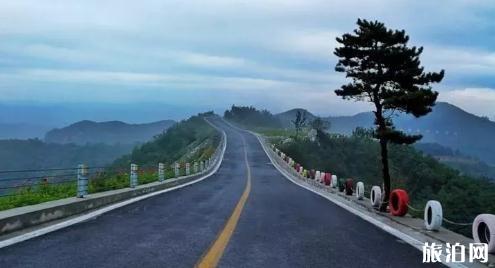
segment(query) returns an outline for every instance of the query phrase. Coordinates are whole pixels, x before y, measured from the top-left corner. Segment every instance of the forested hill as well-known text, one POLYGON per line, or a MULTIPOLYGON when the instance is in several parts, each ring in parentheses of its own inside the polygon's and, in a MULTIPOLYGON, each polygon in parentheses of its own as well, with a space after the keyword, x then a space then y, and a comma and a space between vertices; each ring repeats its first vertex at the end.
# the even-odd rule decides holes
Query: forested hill
POLYGON ((143 124, 129 124, 119 121, 96 122, 85 120, 60 129, 54 129, 48 132, 45 136, 45 141, 49 143, 58 143, 65 144, 69 143, 80 144, 94 144, 98 143, 113 144, 132 144, 144 142, 150 140, 156 135, 163 133, 166 129, 175 123, 173 120, 164 120, 156 122, 143 124))
MULTIPOLYGON (((431 113, 421 118, 416 118, 406 115, 398 115, 393 118, 394 122, 398 129, 411 133, 420 134, 424 136, 421 142, 436 143, 461 152, 466 155, 478 158, 491 165, 495 165, 495 143, 493 139, 495 136, 495 122, 491 121, 485 117, 480 117, 469 113, 452 104, 442 102, 438 102, 431 113)), ((369 128, 373 127, 374 115, 370 112, 365 112, 350 116, 333 116, 322 118, 330 124, 329 132, 350 135, 356 127, 360 127, 369 128)), ((284 127, 293 128, 291 121, 295 118, 297 111, 305 112, 308 122, 312 120, 317 116, 306 110, 302 109, 293 109, 273 116, 280 121, 284 127)))
MULTIPOLYGON (((423 138, 421 142, 437 143, 462 152, 467 155, 476 157, 490 164, 495 165, 495 122, 491 121, 487 118, 474 115, 448 103, 440 102, 433 108, 433 112, 419 119, 404 115, 401 115, 394 119, 394 123, 398 128, 408 132, 422 134, 423 138)), ((369 113, 361 113, 353 116, 337 117, 330 117, 326 118, 331 124, 331 132, 350 134, 357 127, 371 127, 373 123, 373 116, 370 111, 369 113)))
POLYGON ((126 167, 131 163, 135 163, 141 166, 155 166, 159 163, 171 164, 177 161, 195 161, 208 158, 213 153, 220 141, 220 133, 204 120, 204 116, 213 116, 212 111, 194 116, 179 122, 170 127, 167 131, 157 136, 152 140, 137 147, 129 154, 122 157, 115 162, 116 166, 126 167))

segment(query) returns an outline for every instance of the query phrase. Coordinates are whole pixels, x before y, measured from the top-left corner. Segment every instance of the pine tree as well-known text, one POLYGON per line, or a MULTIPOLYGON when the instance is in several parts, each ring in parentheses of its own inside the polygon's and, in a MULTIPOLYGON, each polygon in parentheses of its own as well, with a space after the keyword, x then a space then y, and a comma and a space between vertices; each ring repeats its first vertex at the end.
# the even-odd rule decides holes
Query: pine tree
POLYGON ((348 33, 336 39, 340 46, 335 49, 334 53, 339 59, 334 70, 338 72, 346 72, 346 78, 352 79, 350 83, 342 85, 340 89, 335 90, 336 94, 344 99, 370 102, 374 105, 375 123, 374 137, 378 139, 380 144, 384 190, 383 202, 380 210, 385 212, 390 194, 390 180, 387 143, 404 144, 411 144, 421 139, 421 135, 408 135, 394 128, 392 117, 395 112, 409 113, 418 118, 431 112, 437 98, 438 92, 433 91, 430 84, 440 82, 444 76, 444 70, 438 72, 424 72, 419 57, 423 51, 422 47, 408 47, 409 36, 402 30, 393 30, 386 28, 383 23, 376 21, 370 21, 358 19, 357 23, 358 27, 353 33, 348 33))

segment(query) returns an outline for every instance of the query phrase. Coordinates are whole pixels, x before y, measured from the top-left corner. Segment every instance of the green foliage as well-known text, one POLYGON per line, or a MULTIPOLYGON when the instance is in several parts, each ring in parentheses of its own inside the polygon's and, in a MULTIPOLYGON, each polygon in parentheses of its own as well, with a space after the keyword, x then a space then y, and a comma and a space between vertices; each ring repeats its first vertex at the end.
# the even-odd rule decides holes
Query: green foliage
POLYGON ((376 21, 370 21, 358 19, 357 23, 358 27, 353 34, 349 33, 337 38, 337 42, 343 46, 336 48, 334 54, 340 59, 334 69, 338 72, 345 72, 347 78, 353 79, 351 83, 344 85, 339 89, 335 90, 336 94, 344 99, 352 99, 374 103, 377 129, 374 135, 382 141, 403 144, 410 144, 420 139, 419 135, 408 135, 398 130, 394 126, 390 116, 384 115, 388 110, 392 114, 396 111, 413 114, 416 118, 430 113, 439 93, 431 90, 430 84, 439 82, 443 79, 444 71, 437 73, 431 72, 425 73, 419 58, 424 48, 408 47, 409 36, 403 31, 387 29, 383 23, 376 21))
POLYGON ((237 106, 233 105, 230 110, 225 111, 224 115, 225 119, 241 124, 247 127, 268 128, 277 128, 282 126, 279 120, 268 111, 266 110, 258 110, 253 107, 237 106))
MULTIPOLYGON (((212 114, 208 113, 192 117, 173 126, 167 132, 157 136, 154 140, 134 149, 132 153, 117 160, 112 167, 108 168, 105 171, 90 175, 88 189, 89 193, 93 193, 129 187, 130 180, 128 170, 131 162, 139 164, 138 184, 144 184, 158 181, 157 168, 159 162, 165 163, 165 179, 173 178, 175 175, 170 165, 176 161, 191 163, 191 174, 193 170, 192 162, 209 158, 214 152, 220 141, 220 134, 204 120, 203 116, 212 114)), ((76 182, 60 183, 45 183, 21 188, 14 192, 8 193, 14 195, 0 197, 0 210, 29 205, 75 196, 77 188, 76 182)), ((181 164, 180 175, 185 175, 185 166, 181 164)), ((66 145, 56 145, 62 147, 66 145)), ((33 142, 40 143, 38 140, 33 142)))
POLYGON ((297 139, 298 135, 305 126, 306 126, 307 122, 306 112, 305 111, 297 110, 296 112, 295 119, 290 122, 294 125, 294 129, 296 130, 296 137, 297 139))
POLYGON ((316 117, 315 119, 310 122, 310 124, 311 128, 317 130, 315 131, 322 132, 330 130, 331 124, 329 121, 324 120, 320 117, 316 117))
MULTIPOLYGON (((358 19, 357 23, 358 27, 353 33, 348 33, 336 39, 342 46, 336 48, 334 53, 339 59, 335 68, 336 72, 346 72, 346 78, 352 79, 350 83, 342 85, 340 89, 335 90, 335 94, 345 99, 370 102, 376 107, 374 112, 376 129, 374 133, 376 138, 380 139, 384 189, 384 205, 388 201, 390 190, 390 170, 388 160, 387 143, 402 144, 411 144, 421 139, 422 135, 409 135, 395 128, 391 118, 394 112, 398 111, 420 117, 430 113, 439 93, 432 90, 430 84, 439 82, 443 79, 444 71, 437 73, 431 72, 425 73, 419 58, 424 48, 408 47, 409 38, 404 31, 387 29, 383 23, 376 21, 370 21, 358 19)), ((383 212, 386 208, 383 204, 380 208, 383 212)))
POLYGON ((73 197, 76 195, 76 182, 68 182, 66 183, 56 184, 52 184, 40 183, 36 185, 29 187, 21 188, 16 191, 14 195, 0 197, 0 210, 4 210, 23 206, 32 205, 40 203, 64 198, 73 197))
POLYGON ((115 166, 126 168, 132 163, 138 164, 140 167, 149 166, 156 167, 160 162, 169 165, 179 160, 183 162, 206 159, 210 157, 219 143, 220 137, 219 133, 204 120, 202 115, 197 115, 172 126, 166 132, 155 137, 155 139, 140 146, 135 148, 130 155, 126 155, 115 162, 115 166))
MULTIPOLYGON (((495 213, 495 183, 484 179, 462 176, 459 172, 440 163, 432 157, 426 156, 412 147, 405 145, 390 145, 390 170, 392 178, 392 188, 403 188, 407 190, 410 196, 412 206, 422 209, 428 200, 437 200, 441 202, 444 208, 444 214, 446 218, 459 222, 471 222, 478 213, 495 213)), ((380 146, 376 140, 354 136, 348 137, 328 134, 320 138, 318 142, 312 142, 308 140, 299 140, 283 143, 277 145, 280 149, 289 155, 297 162, 310 169, 315 169, 330 172, 344 178, 352 178, 356 181, 363 181, 368 192, 372 185, 381 185, 380 146)), ((447 227, 470 236, 470 228, 459 228, 447 225, 447 227)))

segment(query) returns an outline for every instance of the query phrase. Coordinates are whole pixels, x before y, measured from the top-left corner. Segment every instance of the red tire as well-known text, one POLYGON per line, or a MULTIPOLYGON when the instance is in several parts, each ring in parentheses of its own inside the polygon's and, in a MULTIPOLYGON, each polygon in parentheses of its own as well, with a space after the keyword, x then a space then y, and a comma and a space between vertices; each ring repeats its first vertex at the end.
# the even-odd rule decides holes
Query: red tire
POLYGON ((409 197, 406 191, 402 189, 396 189, 391 192, 389 203, 390 211, 391 215, 396 216, 402 216, 406 215, 408 211, 409 197))
POLYGON ((298 163, 296 163, 295 166, 296 171, 299 172, 300 172, 300 164, 298 163))
POLYGON ((331 173, 325 173, 324 180, 325 185, 330 185, 331 181, 331 173))
POLYGON ((347 179, 345 182, 345 191, 346 195, 352 195, 353 193, 353 180, 351 179, 347 179))

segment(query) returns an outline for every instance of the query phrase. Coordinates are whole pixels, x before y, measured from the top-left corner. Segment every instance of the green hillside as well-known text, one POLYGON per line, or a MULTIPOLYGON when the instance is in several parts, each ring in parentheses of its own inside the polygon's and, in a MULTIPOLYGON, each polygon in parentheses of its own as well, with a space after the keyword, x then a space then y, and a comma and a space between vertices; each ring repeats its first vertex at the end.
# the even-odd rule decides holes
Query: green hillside
MULTIPOLYGON (((456 222, 471 222, 478 213, 495 213, 495 184, 489 180, 461 175, 459 172, 418 151, 413 146, 390 145, 390 168, 392 179, 392 188, 403 188, 407 190, 410 196, 412 206, 422 209, 428 200, 438 200, 443 204, 445 217, 456 222)), ((364 182, 368 191, 372 185, 381 185, 382 180, 379 144, 372 139, 360 136, 346 136, 326 134, 320 134, 317 141, 312 142, 307 139, 277 139, 273 140, 280 149, 307 168, 332 172, 342 178, 353 178, 355 182, 360 181, 364 182)), ((470 229, 446 225, 450 229, 461 232, 466 235, 470 235, 470 229)))
POLYGON ((204 159, 210 156, 216 148, 220 140, 220 133, 204 120, 204 117, 212 115, 212 112, 191 117, 172 126, 165 132, 157 136, 152 140, 137 147, 128 155, 123 156, 115 162, 115 165, 127 167, 131 162, 143 166, 156 166, 160 163, 171 164, 176 161, 180 161, 184 162, 190 160, 197 160, 204 159))

